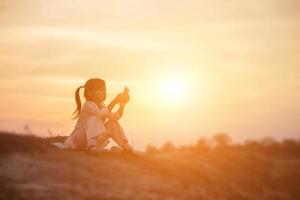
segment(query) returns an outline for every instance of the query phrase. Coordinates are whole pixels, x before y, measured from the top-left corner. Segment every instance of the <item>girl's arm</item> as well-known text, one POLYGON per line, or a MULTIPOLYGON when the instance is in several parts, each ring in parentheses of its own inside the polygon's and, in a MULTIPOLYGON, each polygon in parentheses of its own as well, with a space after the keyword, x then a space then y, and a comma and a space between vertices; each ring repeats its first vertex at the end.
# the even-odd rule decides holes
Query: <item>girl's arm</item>
POLYGON ((112 115, 111 119, 118 120, 123 116, 123 113, 125 108, 126 102, 127 104, 129 100, 129 96, 127 93, 124 97, 124 94, 120 94, 122 95, 118 95, 108 106, 109 111, 113 114, 112 115), (119 104, 119 106, 118 110, 114 113, 112 111, 113 107, 117 104, 119 104))
POLYGON ((123 112, 124 108, 125 105, 122 105, 121 107, 121 104, 125 104, 128 103, 130 98, 129 95, 129 89, 126 87, 125 87, 122 93, 118 94, 116 98, 111 101, 107 107, 108 107, 109 111, 112 111, 115 105, 120 103, 120 108, 119 107, 120 112, 124 113, 123 112))
POLYGON ((101 109, 95 104, 97 103, 91 102, 85 102, 84 106, 83 107, 82 112, 86 112, 90 114, 90 115, 94 115, 102 119, 104 118, 108 118, 112 120, 118 120, 122 117, 125 106, 125 103, 120 103, 120 105, 117 111, 115 112, 110 111, 108 107, 108 106, 101 109))
POLYGON ((115 106, 115 105, 119 103, 118 100, 118 96, 110 102, 108 106, 107 106, 110 112, 112 111, 115 106))
POLYGON ((123 115, 124 109, 126 104, 124 103, 120 103, 120 104, 119 108, 117 112, 119 113, 119 120, 123 115))

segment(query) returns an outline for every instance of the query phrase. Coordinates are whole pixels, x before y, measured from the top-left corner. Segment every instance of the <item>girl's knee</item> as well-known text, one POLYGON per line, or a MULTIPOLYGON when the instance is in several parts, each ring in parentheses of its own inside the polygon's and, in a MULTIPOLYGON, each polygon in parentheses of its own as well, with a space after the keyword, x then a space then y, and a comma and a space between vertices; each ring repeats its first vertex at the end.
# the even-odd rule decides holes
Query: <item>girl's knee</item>
POLYGON ((118 121, 114 120, 109 120, 108 122, 107 120, 106 126, 109 127, 120 127, 120 125, 118 121))
POLYGON ((92 116, 87 119, 86 130, 88 138, 92 138, 96 136, 100 135, 107 132, 107 131, 104 124, 102 120, 96 117, 92 116))

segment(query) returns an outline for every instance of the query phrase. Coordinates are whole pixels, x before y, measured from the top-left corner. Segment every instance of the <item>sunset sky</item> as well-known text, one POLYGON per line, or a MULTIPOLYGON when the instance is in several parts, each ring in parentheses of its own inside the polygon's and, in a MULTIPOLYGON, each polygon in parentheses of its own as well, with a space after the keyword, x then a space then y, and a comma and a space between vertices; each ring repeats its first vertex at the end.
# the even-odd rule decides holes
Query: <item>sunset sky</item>
POLYGON ((140 148, 149 143, 159 145, 170 139, 177 145, 194 143, 200 136, 211 137, 214 133, 222 131, 230 134, 236 142, 249 138, 259 138, 270 136, 279 139, 286 137, 300 137, 300 3, 296 0, 227 1, 219 0, 204 1, 194 0, 187 1, 155 0, 116 1, 50 0, 0 0, 0 89, 1 93, 0 116, 0 129, 24 133, 24 125, 28 124, 34 133, 43 136, 49 135, 47 128, 55 134, 69 135, 76 121, 70 119, 75 107, 74 93, 76 88, 90 78, 98 77, 107 80, 108 101, 126 86, 130 88, 131 100, 121 121, 125 130, 135 147, 140 148))

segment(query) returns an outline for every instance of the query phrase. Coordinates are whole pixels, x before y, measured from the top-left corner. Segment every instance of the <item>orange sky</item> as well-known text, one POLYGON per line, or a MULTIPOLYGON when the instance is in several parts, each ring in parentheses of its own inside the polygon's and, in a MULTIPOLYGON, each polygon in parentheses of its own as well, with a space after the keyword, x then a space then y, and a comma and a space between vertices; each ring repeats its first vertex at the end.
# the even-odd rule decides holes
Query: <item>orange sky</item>
POLYGON ((169 139, 178 144, 187 144, 202 136, 209 137, 216 132, 222 131, 227 132, 236 140, 268 136, 279 138, 286 137, 300 137, 300 55, 300 4, 297 0, 227 1, 218 0, 206 1, 173 1, 169 0, 161 1, 138 0, 134 1, 99 1, 67 0, 63 1, 13 0, 1 0, 0 5, 0 84, 1 95, 0 114, 0 129, 5 130, 23 131, 24 124, 28 124, 36 134, 47 135, 47 129, 51 129, 54 133, 67 134, 72 130, 74 123, 70 116, 75 107, 74 96, 75 89, 89 78, 98 77, 106 80, 110 99, 126 85, 130 88, 132 99, 127 109, 122 123, 127 133, 131 132, 131 138, 139 149, 150 142, 158 145, 169 139), (185 84, 180 101, 171 103, 162 89, 165 80, 177 80, 185 84))

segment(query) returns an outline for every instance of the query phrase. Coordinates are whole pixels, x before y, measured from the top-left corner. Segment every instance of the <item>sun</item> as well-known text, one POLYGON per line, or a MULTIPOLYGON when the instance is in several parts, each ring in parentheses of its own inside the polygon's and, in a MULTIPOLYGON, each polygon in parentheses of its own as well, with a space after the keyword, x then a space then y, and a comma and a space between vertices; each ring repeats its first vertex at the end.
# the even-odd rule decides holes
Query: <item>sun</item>
POLYGON ((188 87, 187 83, 183 78, 177 77, 168 77, 170 78, 165 78, 161 83, 161 92, 164 100, 168 103, 173 103, 171 104, 177 103, 184 102, 182 101, 186 98, 188 91, 188 87))

